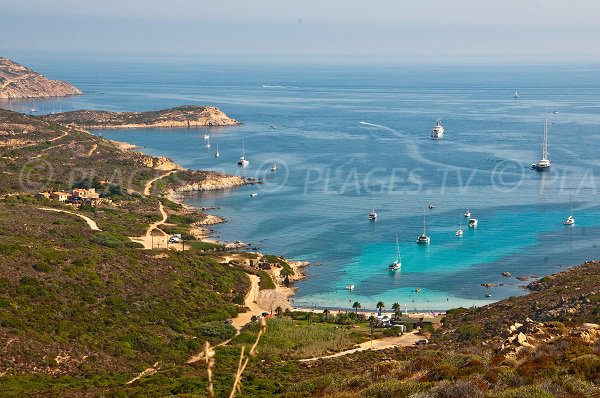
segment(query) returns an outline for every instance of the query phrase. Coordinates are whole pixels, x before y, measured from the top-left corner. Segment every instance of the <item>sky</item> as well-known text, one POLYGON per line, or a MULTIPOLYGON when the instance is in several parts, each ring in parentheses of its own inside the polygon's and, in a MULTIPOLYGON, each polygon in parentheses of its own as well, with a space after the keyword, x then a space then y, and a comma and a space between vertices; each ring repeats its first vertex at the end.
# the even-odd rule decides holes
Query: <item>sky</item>
POLYGON ((32 52, 46 50, 73 53, 105 52, 109 53, 292 58, 322 57, 459 59, 470 58, 540 61, 600 61, 600 24, 596 21, 600 13, 600 2, 593 0, 417 0, 252 0, 40 0, 12 1, 4 0, 0 7, 0 50, 32 52))

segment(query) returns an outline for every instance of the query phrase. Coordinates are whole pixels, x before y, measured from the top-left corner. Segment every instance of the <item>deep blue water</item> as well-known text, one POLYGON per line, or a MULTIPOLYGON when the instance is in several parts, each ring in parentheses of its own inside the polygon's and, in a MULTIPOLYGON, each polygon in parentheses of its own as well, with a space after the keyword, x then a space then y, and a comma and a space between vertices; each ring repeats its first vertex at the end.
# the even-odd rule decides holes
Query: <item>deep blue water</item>
MULTIPOLYGON (((218 239, 247 241, 264 251, 313 262, 309 278, 297 284, 296 305, 349 307, 356 300, 369 309, 378 301, 405 303, 409 309, 444 309, 461 305, 477 305, 524 292, 518 280, 500 276, 504 270, 516 275, 545 275, 599 256, 600 239, 598 133, 600 125, 600 65, 448 66, 267 64, 181 59, 106 59, 90 57, 42 58, 20 56, 15 58, 51 77, 69 80, 87 94, 64 99, 37 100, 35 106, 44 111, 90 108, 113 110, 153 110, 185 104, 217 105, 229 115, 243 122, 243 126, 209 130, 212 148, 205 148, 204 129, 179 129, 102 131, 102 136, 139 145, 147 153, 170 157, 184 166, 266 178, 264 184, 225 192, 207 193, 188 200, 197 206, 219 206, 216 212, 230 221, 215 228, 218 239), (545 114, 550 126, 551 172, 539 174, 528 167, 539 159, 545 114), (386 266, 394 259, 396 233, 400 241, 403 269, 391 275, 386 266), (438 117, 447 131, 444 140, 432 141, 428 135, 438 117), (422 232, 424 213, 431 246, 417 247, 414 239, 422 232), (477 229, 468 231, 463 215, 468 206, 479 220, 477 229), (241 170, 236 164, 244 141, 250 166, 241 170), (564 227, 561 222, 568 214, 571 195, 576 226, 564 227), (369 223, 367 213, 375 206, 380 219, 369 223), (500 288, 484 289, 481 282, 504 283, 500 288), (461 239, 453 234, 461 223, 465 233, 461 239), (279 164, 275 174, 267 170, 272 162, 279 164), (356 285, 352 293, 343 288, 348 284, 356 285), (218 142, 221 158, 213 157, 218 142), (521 97, 512 98, 517 89, 521 97)), ((15 109, 30 108, 32 103, 12 102, 15 109)))

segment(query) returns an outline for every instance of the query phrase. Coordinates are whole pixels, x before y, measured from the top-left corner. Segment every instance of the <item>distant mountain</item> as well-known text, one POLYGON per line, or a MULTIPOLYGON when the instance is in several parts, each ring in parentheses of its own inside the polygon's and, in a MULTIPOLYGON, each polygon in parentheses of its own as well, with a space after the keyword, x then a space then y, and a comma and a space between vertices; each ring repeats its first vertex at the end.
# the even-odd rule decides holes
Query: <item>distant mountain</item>
POLYGON ((24 98, 47 97, 57 97, 82 94, 80 90, 66 82, 57 80, 51 80, 40 74, 28 68, 6 58, 0 57, 0 98, 24 98))

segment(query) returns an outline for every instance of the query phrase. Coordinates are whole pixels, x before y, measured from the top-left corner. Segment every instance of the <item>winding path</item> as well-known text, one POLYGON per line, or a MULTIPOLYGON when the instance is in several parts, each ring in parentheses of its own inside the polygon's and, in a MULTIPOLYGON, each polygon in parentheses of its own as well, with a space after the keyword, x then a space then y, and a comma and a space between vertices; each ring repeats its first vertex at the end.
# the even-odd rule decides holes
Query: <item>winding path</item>
MULTIPOLYGON (((231 338, 218 344, 215 347, 223 346, 229 344, 234 338, 240 334, 242 328, 251 321, 252 316, 260 316, 264 310, 257 305, 255 299, 258 295, 259 291, 259 283, 260 279, 257 275, 248 274, 251 281, 251 286, 250 290, 246 296, 244 305, 250 309, 249 311, 243 313, 239 313, 236 317, 232 319, 232 324, 237 330, 236 334, 231 338)), ((200 360, 205 356, 203 351, 190 357, 187 362, 188 364, 196 362, 200 360)))
POLYGON ((46 211, 59 212, 75 215, 81 218, 86 221, 91 230, 97 231, 101 231, 96 222, 90 218, 86 216, 73 212, 65 210, 50 208, 45 208, 41 207, 37 209, 46 211))
POLYGON ((168 242, 168 235, 162 230, 158 228, 158 227, 166 222, 168 215, 164 209, 163 203, 159 201, 159 210, 162 216, 162 219, 149 225, 144 236, 140 237, 130 237, 131 240, 135 242, 140 243, 144 246, 144 249, 150 250, 154 248, 153 246, 161 247, 161 245, 166 249, 168 242), (161 237, 153 237, 152 232, 156 229, 161 232, 161 237))
POLYGON ((371 350, 381 350, 390 348, 410 346, 414 345, 416 341, 424 338, 415 331, 396 337, 390 337, 372 340, 359 344, 357 348, 352 349, 325 356, 316 357, 304 359, 300 359, 299 362, 306 362, 315 361, 321 359, 325 359, 338 357, 362 351, 371 350))
POLYGON ((150 193, 152 186, 153 183, 161 179, 170 175, 176 171, 177 170, 172 170, 168 172, 153 179, 149 180, 146 184, 144 188, 143 194, 147 196, 151 194, 150 193))

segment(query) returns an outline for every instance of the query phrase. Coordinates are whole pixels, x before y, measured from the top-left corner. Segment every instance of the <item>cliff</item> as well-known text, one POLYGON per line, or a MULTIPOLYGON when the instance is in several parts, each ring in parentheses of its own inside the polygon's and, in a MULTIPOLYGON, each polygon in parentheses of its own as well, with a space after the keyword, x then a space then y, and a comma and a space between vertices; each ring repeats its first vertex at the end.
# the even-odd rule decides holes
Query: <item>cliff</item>
POLYGON ((179 127, 185 128, 196 127, 240 125, 239 122, 229 117, 223 112, 215 107, 186 105, 174 108, 156 111, 138 112, 112 112, 104 111, 82 110, 46 115, 42 116, 42 119, 65 125, 72 124, 91 129, 136 128, 179 127))
POLYGON ((12 61, 6 58, 0 57, 0 98, 24 98, 47 97, 56 97, 83 94, 80 90, 65 81, 51 80, 40 74, 26 67, 12 61))

